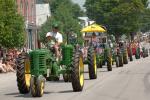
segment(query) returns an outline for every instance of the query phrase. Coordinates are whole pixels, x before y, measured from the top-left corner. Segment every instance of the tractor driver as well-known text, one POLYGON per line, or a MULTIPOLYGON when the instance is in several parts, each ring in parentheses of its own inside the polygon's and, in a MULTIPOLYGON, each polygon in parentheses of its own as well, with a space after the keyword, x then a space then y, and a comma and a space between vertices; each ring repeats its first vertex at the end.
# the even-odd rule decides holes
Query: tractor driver
MULTIPOLYGON (((60 56, 60 52, 59 48, 62 42, 63 42, 63 38, 61 32, 60 34, 58 24, 54 24, 52 27, 52 32, 48 32, 46 35, 47 41, 51 43, 52 45, 53 43, 53 47, 55 51, 56 56, 56 60, 58 60, 60 56)), ((49 45, 48 44, 48 46, 49 46, 49 45)))

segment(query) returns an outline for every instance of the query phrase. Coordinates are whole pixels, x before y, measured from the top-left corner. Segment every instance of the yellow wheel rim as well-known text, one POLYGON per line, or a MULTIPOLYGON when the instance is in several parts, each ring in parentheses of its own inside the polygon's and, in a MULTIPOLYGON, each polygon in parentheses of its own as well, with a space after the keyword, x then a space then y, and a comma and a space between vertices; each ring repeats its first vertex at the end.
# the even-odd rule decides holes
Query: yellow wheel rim
POLYGON ((36 94, 36 88, 34 80, 34 77, 32 77, 31 82, 31 92, 34 97, 36 94))
POLYGON ((27 86, 30 87, 30 81, 31 77, 30 70, 30 63, 29 59, 25 59, 25 81, 27 86))
POLYGON ((41 96, 44 92, 44 82, 42 80, 41 85, 41 96))
POLYGON ((83 86, 84 82, 84 66, 82 57, 80 55, 79 64, 79 75, 80 81, 80 85, 83 86))
POLYGON ((113 61, 111 56, 110 61, 111 59, 110 63, 111 61, 111 67, 112 65, 112 61, 113 61))
POLYGON ((96 54, 94 52, 94 67, 95 75, 97 72, 97 67, 96 58, 96 54))
POLYGON ((34 83, 32 89, 32 90, 35 96, 36 88, 35 84, 34 83))

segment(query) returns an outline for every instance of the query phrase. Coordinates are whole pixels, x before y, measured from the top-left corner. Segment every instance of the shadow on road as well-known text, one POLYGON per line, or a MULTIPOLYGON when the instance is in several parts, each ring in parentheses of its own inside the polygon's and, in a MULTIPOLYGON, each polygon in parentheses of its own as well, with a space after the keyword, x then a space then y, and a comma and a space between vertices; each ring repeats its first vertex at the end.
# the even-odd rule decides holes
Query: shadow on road
MULTIPOLYGON (((20 97, 29 98, 33 98, 30 93, 26 94, 21 94, 17 92, 16 93, 12 93, 4 94, 8 96, 20 97)), ((49 94, 54 92, 44 92, 44 94, 49 94)))
POLYGON ((84 73, 89 73, 89 71, 84 71, 84 73))
POLYGON ((110 72, 106 70, 105 70, 101 70, 98 72, 110 72))
POLYGON ((73 93, 73 90, 66 90, 64 91, 60 91, 56 93, 73 93))

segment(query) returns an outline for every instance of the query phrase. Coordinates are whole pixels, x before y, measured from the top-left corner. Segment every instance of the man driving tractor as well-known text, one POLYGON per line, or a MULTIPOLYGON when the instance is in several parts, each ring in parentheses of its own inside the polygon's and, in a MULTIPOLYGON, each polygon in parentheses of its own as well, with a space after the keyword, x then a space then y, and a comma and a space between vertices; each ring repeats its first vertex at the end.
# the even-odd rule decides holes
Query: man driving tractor
MULTIPOLYGON (((63 42, 63 38, 61 33, 59 33, 59 28, 58 24, 54 23, 56 24, 52 25, 52 31, 47 33, 46 36, 48 43, 50 42, 50 44, 52 44, 55 51, 56 57, 57 62, 58 60, 58 59, 60 56, 60 52, 59 48, 61 43, 63 42)), ((49 48, 52 48, 50 47, 49 46, 48 44, 48 47, 49 48)))

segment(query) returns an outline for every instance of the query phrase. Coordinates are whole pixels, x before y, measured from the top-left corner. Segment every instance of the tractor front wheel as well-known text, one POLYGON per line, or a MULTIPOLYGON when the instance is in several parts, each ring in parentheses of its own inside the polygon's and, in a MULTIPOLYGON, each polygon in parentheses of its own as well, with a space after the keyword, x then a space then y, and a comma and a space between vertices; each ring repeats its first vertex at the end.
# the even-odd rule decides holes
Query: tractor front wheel
POLYGON ((31 79, 31 95, 34 97, 42 97, 44 92, 45 80, 43 76, 41 75, 38 77, 36 77, 32 76, 31 79))

